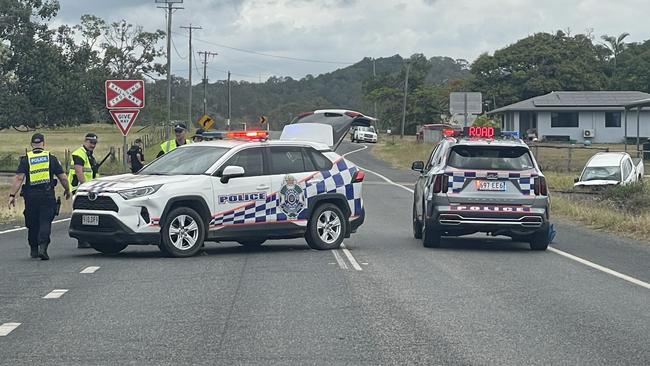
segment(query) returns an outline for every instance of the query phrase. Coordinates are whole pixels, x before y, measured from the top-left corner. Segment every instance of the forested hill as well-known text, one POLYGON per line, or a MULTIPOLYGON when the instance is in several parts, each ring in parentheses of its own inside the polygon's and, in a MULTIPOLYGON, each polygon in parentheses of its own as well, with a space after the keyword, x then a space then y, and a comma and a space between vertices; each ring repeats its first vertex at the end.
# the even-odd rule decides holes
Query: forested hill
MULTIPOLYGON (((374 63, 376 77, 373 78, 373 59, 367 57, 353 65, 316 76, 308 75, 298 80, 288 77, 272 77, 262 83, 254 83, 243 81, 231 81, 232 115, 233 121, 255 121, 262 115, 266 115, 274 126, 280 127, 298 113, 319 108, 344 108, 361 111, 368 114, 373 114, 373 103, 368 100, 364 86, 373 81, 393 79, 398 80, 392 83, 402 83, 406 60, 399 55, 389 57, 376 59, 374 63)), ((426 75, 423 76, 427 83, 439 83, 453 79, 462 79, 469 74, 466 61, 444 57, 434 57, 425 61, 426 75)), ((227 84, 224 79, 208 85, 207 95, 207 113, 216 118, 218 127, 222 127, 227 116, 227 84)), ((165 119, 166 81, 157 81, 148 95, 148 109, 142 116, 148 120, 165 119)), ((172 113, 172 119, 187 119, 187 102, 188 86, 185 79, 175 79, 172 113)), ((195 85, 193 89, 193 115, 196 120, 203 112, 203 86, 195 85)))

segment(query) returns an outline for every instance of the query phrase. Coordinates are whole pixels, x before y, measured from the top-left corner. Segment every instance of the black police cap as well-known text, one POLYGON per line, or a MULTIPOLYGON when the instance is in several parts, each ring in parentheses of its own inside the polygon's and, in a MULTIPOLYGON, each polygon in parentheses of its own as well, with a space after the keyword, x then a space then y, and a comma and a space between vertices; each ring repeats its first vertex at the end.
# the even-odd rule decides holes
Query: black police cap
POLYGON ((40 133, 36 133, 32 135, 31 139, 31 143, 40 143, 44 142, 44 135, 40 133))
POLYGON ((175 125, 174 128, 175 131, 187 130, 187 128, 185 124, 183 123, 179 123, 175 125))
POLYGON ((85 136, 85 140, 96 141, 97 141, 98 138, 96 134, 94 133, 87 133, 85 136))

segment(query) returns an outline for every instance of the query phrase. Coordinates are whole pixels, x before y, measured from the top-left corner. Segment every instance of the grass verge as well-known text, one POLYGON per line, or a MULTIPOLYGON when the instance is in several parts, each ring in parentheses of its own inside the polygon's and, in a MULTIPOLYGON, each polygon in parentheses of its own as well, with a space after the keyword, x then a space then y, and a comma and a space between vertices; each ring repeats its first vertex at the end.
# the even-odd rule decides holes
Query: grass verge
MULTIPOLYGON (((590 195, 577 193, 558 193, 562 192, 572 192, 575 173, 559 172, 548 170, 543 170, 552 194, 552 214, 557 217, 584 224, 595 229, 616 233, 628 237, 646 241, 650 241, 650 184, 615 188, 598 195, 590 195)), ((378 158, 388 162, 395 168, 404 169, 409 169, 413 161, 420 160, 426 161, 435 145, 416 142, 414 138, 405 136, 403 140, 398 137, 394 139, 385 136, 372 148, 372 153, 378 158)), ((562 160, 561 156, 555 155, 550 160, 562 160)))

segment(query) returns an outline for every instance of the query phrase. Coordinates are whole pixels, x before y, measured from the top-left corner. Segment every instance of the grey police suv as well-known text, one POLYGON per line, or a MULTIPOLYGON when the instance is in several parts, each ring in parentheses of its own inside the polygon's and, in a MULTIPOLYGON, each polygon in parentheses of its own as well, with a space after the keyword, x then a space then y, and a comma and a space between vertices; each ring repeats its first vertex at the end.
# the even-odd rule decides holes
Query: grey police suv
POLYGON ((459 236, 483 232, 495 236, 499 235, 510 236, 513 240, 529 242, 532 250, 546 250, 549 243, 549 197, 545 178, 527 145, 518 138, 501 139, 497 138, 469 138, 460 136, 446 138, 435 147, 427 162, 417 161, 413 163, 412 169, 421 173, 415 186, 413 208, 413 223, 414 237, 423 240, 424 247, 439 247, 442 236, 459 236))

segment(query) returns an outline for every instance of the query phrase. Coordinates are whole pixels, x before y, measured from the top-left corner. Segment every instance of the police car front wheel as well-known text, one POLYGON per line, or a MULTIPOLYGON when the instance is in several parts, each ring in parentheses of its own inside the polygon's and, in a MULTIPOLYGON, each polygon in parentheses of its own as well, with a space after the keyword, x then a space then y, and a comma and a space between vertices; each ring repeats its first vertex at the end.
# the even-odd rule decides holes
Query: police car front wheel
POLYGON ((179 207, 172 210, 166 218, 162 231, 161 250, 164 254, 175 257, 187 257, 192 256, 198 253, 202 247, 205 235, 205 224, 200 215, 193 209, 186 207, 179 207))
POLYGON ((307 243, 311 248, 321 250, 326 250, 339 248, 345 236, 347 221, 342 211, 335 204, 327 203, 317 207, 314 211, 308 224, 306 236, 307 243))

